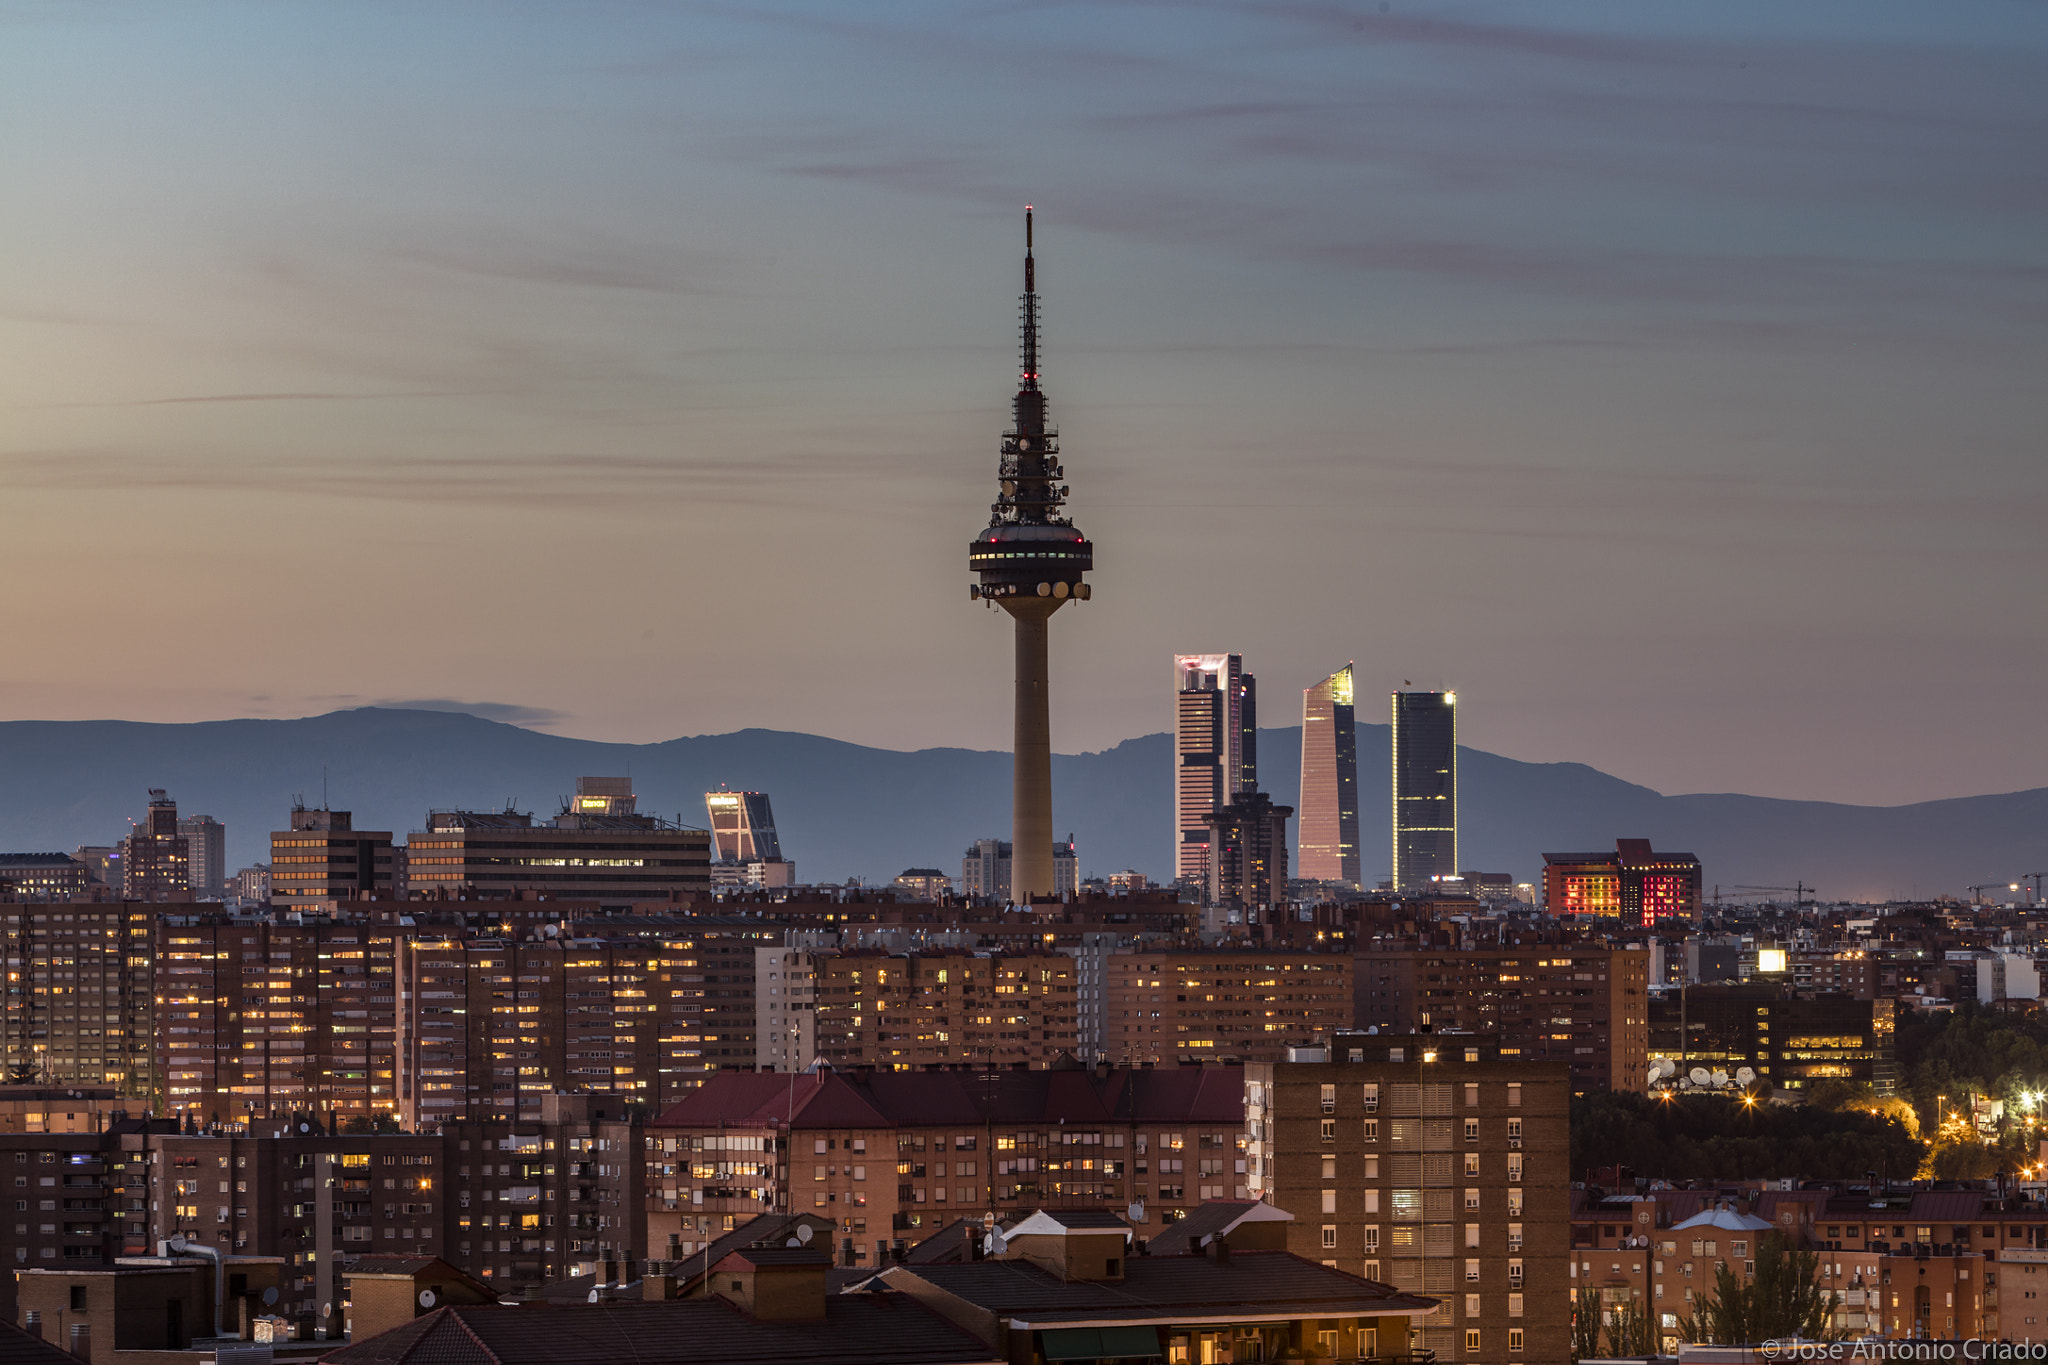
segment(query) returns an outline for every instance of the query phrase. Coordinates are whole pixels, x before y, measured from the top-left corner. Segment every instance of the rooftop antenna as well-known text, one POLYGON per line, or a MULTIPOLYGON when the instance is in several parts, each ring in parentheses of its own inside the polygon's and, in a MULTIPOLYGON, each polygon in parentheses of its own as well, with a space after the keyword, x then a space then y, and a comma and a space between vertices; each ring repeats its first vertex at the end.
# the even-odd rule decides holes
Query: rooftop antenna
POLYGON ((328 792, 328 766, 323 764, 322 810, 330 810, 328 792))

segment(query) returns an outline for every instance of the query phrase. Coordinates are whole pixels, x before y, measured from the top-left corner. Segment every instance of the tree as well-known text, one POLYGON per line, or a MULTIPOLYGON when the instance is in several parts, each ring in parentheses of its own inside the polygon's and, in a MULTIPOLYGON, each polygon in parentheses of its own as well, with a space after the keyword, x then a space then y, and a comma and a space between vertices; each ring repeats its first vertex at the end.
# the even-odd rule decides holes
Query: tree
POLYGON ((1643 1301, 1632 1299, 1616 1309, 1612 1321, 1606 1326, 1606 1354, 1615 1357, 1650 1356, 1656 1353, 1651 1315, 1643 1301))
POLYGON ((38 1067, 33 1059, 23 1059, 10 1064, 8 1068, 8 1082, 12 1084, 31 1084, 37 1080, 38 1067))
POLYGON ((1842 1334, 1832 1320, 1841 1303, 1840 1295, 1822 1289, 1816 1253, 1794 1249, 1776 1232, 1765 1234, 1757 1249, 1754 1274, 1745 1279, 1732 1261, 1719 1266, 1712 1295, 1697 1301, 1697 1314, 1680 1317, 1680 1333, 1691 1342, 1721 1345, 1744 1345, 1794 1337, 1816 1341, 1836 1341, 1842 1334))
POLYGON ((1601 1326, 1601 1307, 1598 1292, 1590 1287, 1583 1287, 1575 1293, 1572 1320, 1571 1359, 1574 1365, 1581 1360, 1598 1357, 1601 1326))

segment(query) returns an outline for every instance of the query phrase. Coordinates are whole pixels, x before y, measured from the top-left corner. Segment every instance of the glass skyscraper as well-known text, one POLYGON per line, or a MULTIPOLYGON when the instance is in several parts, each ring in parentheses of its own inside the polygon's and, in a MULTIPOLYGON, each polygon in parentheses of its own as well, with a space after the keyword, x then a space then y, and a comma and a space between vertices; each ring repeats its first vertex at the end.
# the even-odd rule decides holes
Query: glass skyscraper
POLYGON ((1434 878, 1458 875, 1457 820, 1457 743, 1456 694, 1452 692, 1394 692, 1391 699, 1392 745, 1392 845, 1394 890, 1401 892, 1427 891, 1434 878))
POLYGON ((1361 881, 1353 665, 1349 663, 1304 692, 1297 875, 1306 879, 1343 882, 1356 887, 1361 881))

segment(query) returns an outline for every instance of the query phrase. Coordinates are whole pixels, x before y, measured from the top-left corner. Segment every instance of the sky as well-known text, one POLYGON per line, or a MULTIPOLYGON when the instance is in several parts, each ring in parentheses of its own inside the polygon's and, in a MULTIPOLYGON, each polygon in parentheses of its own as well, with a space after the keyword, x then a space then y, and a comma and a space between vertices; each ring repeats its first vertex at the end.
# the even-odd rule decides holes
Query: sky
POLYGON ((1403 684, 1457 688, 1465 743, 1531 761, 1580 761, 1665 792, 1726 791, 1880 804, 2048 785, 2048 3, 1218 3, 158 3, 0 3, 0 718, 182 721, 426 703, 615 742, 771 726, 895 748, 1009 746, 1009 623, 967 595, 966 545, 985 523, 1014 374, 1023 204, 1036 204, 1046 383, 1079 524, 1096 544, 1095 595, 1054 618, 1053 740, 1072 752, 1167 728, 1173 652, 1243 652, 1270 725, 1296 718, 1295 691, 1355 659, 1366 720, 1403 684))

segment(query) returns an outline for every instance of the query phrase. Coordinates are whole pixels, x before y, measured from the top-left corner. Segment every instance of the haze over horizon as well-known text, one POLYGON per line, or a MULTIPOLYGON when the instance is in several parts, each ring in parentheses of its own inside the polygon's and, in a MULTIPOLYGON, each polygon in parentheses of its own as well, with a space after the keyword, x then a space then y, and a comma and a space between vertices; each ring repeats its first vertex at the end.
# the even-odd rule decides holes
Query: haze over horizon
POLYGON ((1458 687, 1468 745, 1530 762, 1575 761, 1664 793, 1733 792, 1879 806, 2048 786, 2045 605, 2048 399, 2048 7, 1997 3, 1699 7, 1435 5, 802 5, 80 6, 0 2, 0 173, 16 191, 0 227, 0 475, 12 512, 0 549, 0 719, 299 717, 366 703, 456 709, 575 737, 634 743, 762 726, 899 749, 1009 746, 1009 630, 966 597, 965 545, 985 520, 1011 387, 1023 202, 1037 203, 1048 389, 1080 524, 1096 543, 1095 599, 1062 612, 1052 638, 1054 747, 1084 753, 1166 728, 1173 652, 1233 649, 1260 679, 1266 724, 1298 723, 1294 691, 1356 658, 1366 722, 1403 681, 1458 687))

